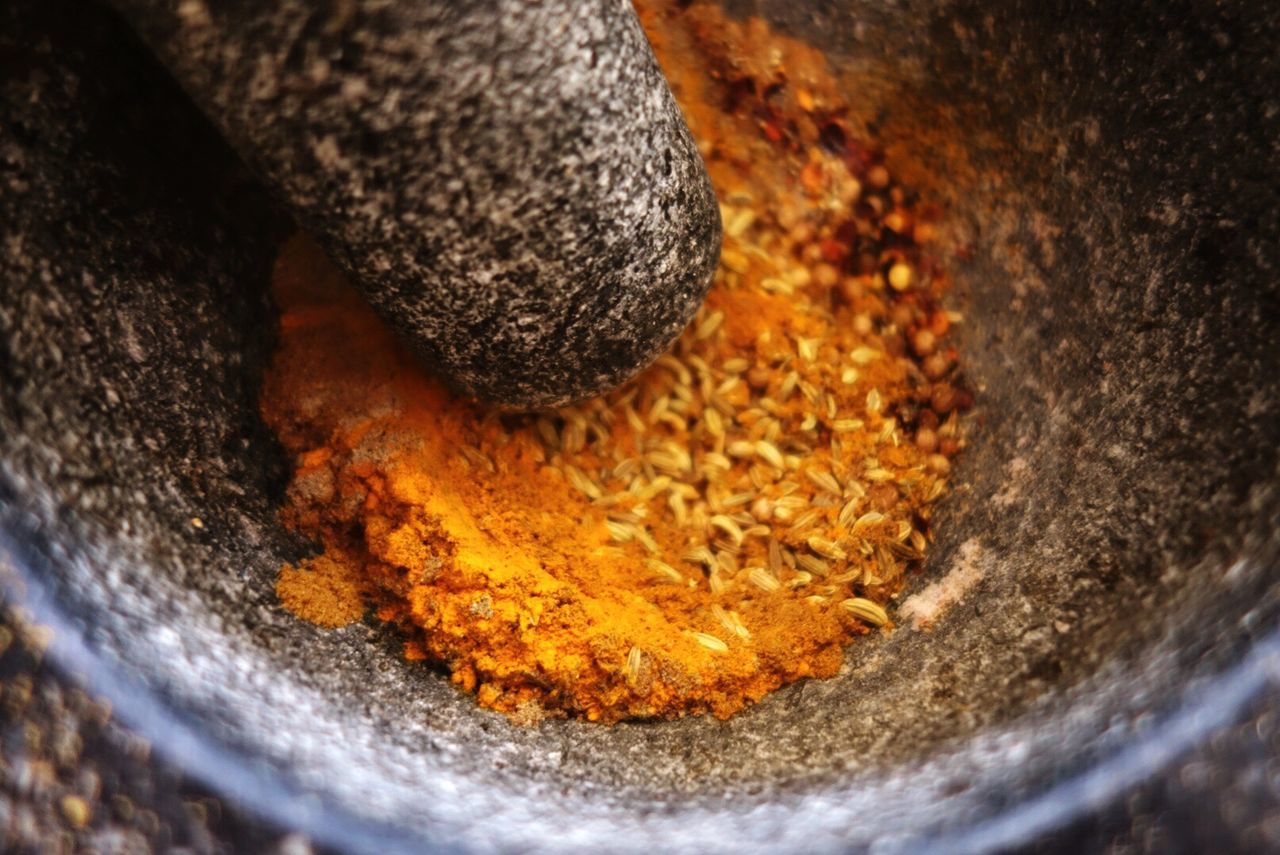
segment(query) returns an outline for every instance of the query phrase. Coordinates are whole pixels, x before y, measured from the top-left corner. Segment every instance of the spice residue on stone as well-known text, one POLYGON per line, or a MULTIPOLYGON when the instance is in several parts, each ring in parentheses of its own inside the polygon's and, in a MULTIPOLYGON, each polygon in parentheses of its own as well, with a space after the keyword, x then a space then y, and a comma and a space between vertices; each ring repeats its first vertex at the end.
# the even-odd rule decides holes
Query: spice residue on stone
POLYGON ((700 3, 683 10, 663 3, 640 10, 717 187, 726 232, 721 266, 705 307, 671 352, 632 382, 607 396, 527 417, 484 410, 453 396, 419 368, 314 246, 298 237, 285 246, 277 266, 274 292, 281 309, 281 345, 263 386, 263 413, 297 463, 283 520, 321 543, 324 554, 282 571, 277 590, 285 606, 322 626, 355 620, 366 608, 403 629, 407 657, 440 662, 480 703, 525 722, 550 712, 606 722, 707 712, 724 718, 787 682, 836 674, 847 642, 892 623, 892 601, 926 550, 931 507, 945 490, 951 459, 962 447, 958 413, 971 403, 946 336, 957 317, 939 304, 949 283, 930 249, 938 211, 910 200, 873 144, 844 121, 845 99, 818 51, 773 34, 760 21, 734 22, 700 3))

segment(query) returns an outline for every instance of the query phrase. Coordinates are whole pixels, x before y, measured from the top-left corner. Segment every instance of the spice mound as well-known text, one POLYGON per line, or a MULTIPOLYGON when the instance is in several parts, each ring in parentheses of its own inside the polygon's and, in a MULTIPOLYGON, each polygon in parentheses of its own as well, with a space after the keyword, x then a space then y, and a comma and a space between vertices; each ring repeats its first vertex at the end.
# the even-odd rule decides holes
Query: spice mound
POLYGON ((322 626, 340 626, 371 613, 401 628, 407 658, 435 662, 483 705, 527 722, 551 713, 607 722, 708 712, 723 719, 788 682, 835 675, 848 642, 891 626, 892 602, 928 548, 930 515, 961 445, 959 414, 970 402, 946 334, 958 317, 940 307, 948 281, 930 249, 937 212, 911 202, 875 148, 844 123, 841 91, 815 51, 697 5, 641 10, 721 197, 725 236, 721 267, 704 308, 673 349, 625 387, 606 396, 534 416, 487 411, 451 395, 417 364, 313 245, 299 236, 284 246, 275 270, 274 296, 281 310, 280 345, 264 381, 261 410, 296 463, 282 516, 286 525, 317 540, 320 554, 281 571, 276 590, 286 608, 322 626))

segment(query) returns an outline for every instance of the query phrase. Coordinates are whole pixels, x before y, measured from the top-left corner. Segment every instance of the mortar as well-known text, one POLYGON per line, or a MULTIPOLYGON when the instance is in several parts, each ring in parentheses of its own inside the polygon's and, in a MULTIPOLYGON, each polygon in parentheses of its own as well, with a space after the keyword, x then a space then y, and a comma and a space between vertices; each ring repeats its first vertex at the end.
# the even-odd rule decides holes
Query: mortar
POLYGON ((795 3, 743 4, 842 58, 893 156, 944 204, 966 251, 948 262, 959 283, 966 368, 979 393, 968 445, 936 525, 938 538, 912 591, 959 569, 974 585, 927 633, 907 626, 852 646, 839 678, 793 684, 725 723, 703 718, 605 727, 567 720, 521 728, 477 706, 429 668, 402 661, 394 632, 371 623, 325 632, 281 611, 272 592, 278 566, 312 549, 275 522, 289 464, 257 417, 257 382, 272 345, 273 312, 265 291, 270 261, 289 224, 121 24, 97 8, 21 1, 0 11, 0 222, 5 230, 0 293, 0 551, 10 558, 9 591, 56 632, 52 654, 82 673, 161 751, 232 799, 343 848, 723 850, 751 845, 785 849, 981 849, 1026 842, 1165 768, 1178 752, 1242 711, 1280 659, 1276 590, 1280 545, 1280 196, 1277 163, 1280 12, 1161 4, 1053 9, 1030 3, 856 3, 820 12, 795 3))

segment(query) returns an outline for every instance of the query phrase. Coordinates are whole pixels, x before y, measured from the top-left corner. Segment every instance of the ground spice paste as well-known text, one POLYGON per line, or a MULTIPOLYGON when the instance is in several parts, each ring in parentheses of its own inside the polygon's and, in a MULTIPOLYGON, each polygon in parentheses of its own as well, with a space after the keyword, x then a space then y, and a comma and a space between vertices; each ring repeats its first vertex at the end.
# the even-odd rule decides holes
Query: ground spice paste
POLYGON ((936 213, 912 203, 875 150, 844 127, 844 99, 817 51, 771 34, 759 21, 732 22, 709 6, 646 5, 641 14, 708 165, 722 205, 725 239, 720 269, 705 306, 671 352, 622 389, 582 404, 532 416, 485 411, 453 396, 419 367, 315 247, 299 236, 282 249, 273 292, 281 310, 281 340, 263 387, 262 413, 297 462, 283 514, 285 524, 318 540, 324 552, 281 572, 276 591, 287 609, 324 626, 340 626, 373 612, 403 629, 406 657, 438 662, 483 705, 524 721, 559 713, 604 722, 709 712, 723 719, 787 682, 836 674, 848 641, 891 624, 889 604, 927 548, 930 507, 945 490, 951 457, 962 447, 957 414, 969 404, 946 333, 958 317, 939 307, 948 282, 929 252, 936 213))

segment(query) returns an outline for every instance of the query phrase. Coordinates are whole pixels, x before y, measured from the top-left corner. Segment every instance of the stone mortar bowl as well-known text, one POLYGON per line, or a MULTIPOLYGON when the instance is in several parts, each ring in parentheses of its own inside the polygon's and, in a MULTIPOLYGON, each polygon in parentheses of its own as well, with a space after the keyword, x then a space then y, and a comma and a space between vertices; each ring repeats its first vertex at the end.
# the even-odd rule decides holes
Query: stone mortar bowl
POLYGON ((1112 799, 1245 708, 1277 666, 1280 550, 1280 202, 1276 139, 1280 139, 1280 9, 1191 3, 855 2, 819 13, 794 2, 748 6, 844 60, 893 156, 945 205, 968 251, 954 257, 969 372, 980 392, 969 443, 920 586, 957 571, 973 586, 927 633, 908 626, 852 647, 841 677, 793 685, 727 722, 702 719, 608 727, 559 720, 522 728, 477 707, 430 669, 401 661, 393 634, 371 623, 326 633, 284 614, 272 593, 276 568, 310 549, 275 522, 288 464, 255 413, 258 377, 272 345, 273 313, 264 289, 275 246, 291 227, 112 15, 90 5, 20 0, 0 9, 0 552, 7 553, 9 592, 54 630, 53 654, 80 672, 165 754, 233 798, 320 840, 363 852, 402 848, 646 850, 992 848, 1026 841, 1112 799))

